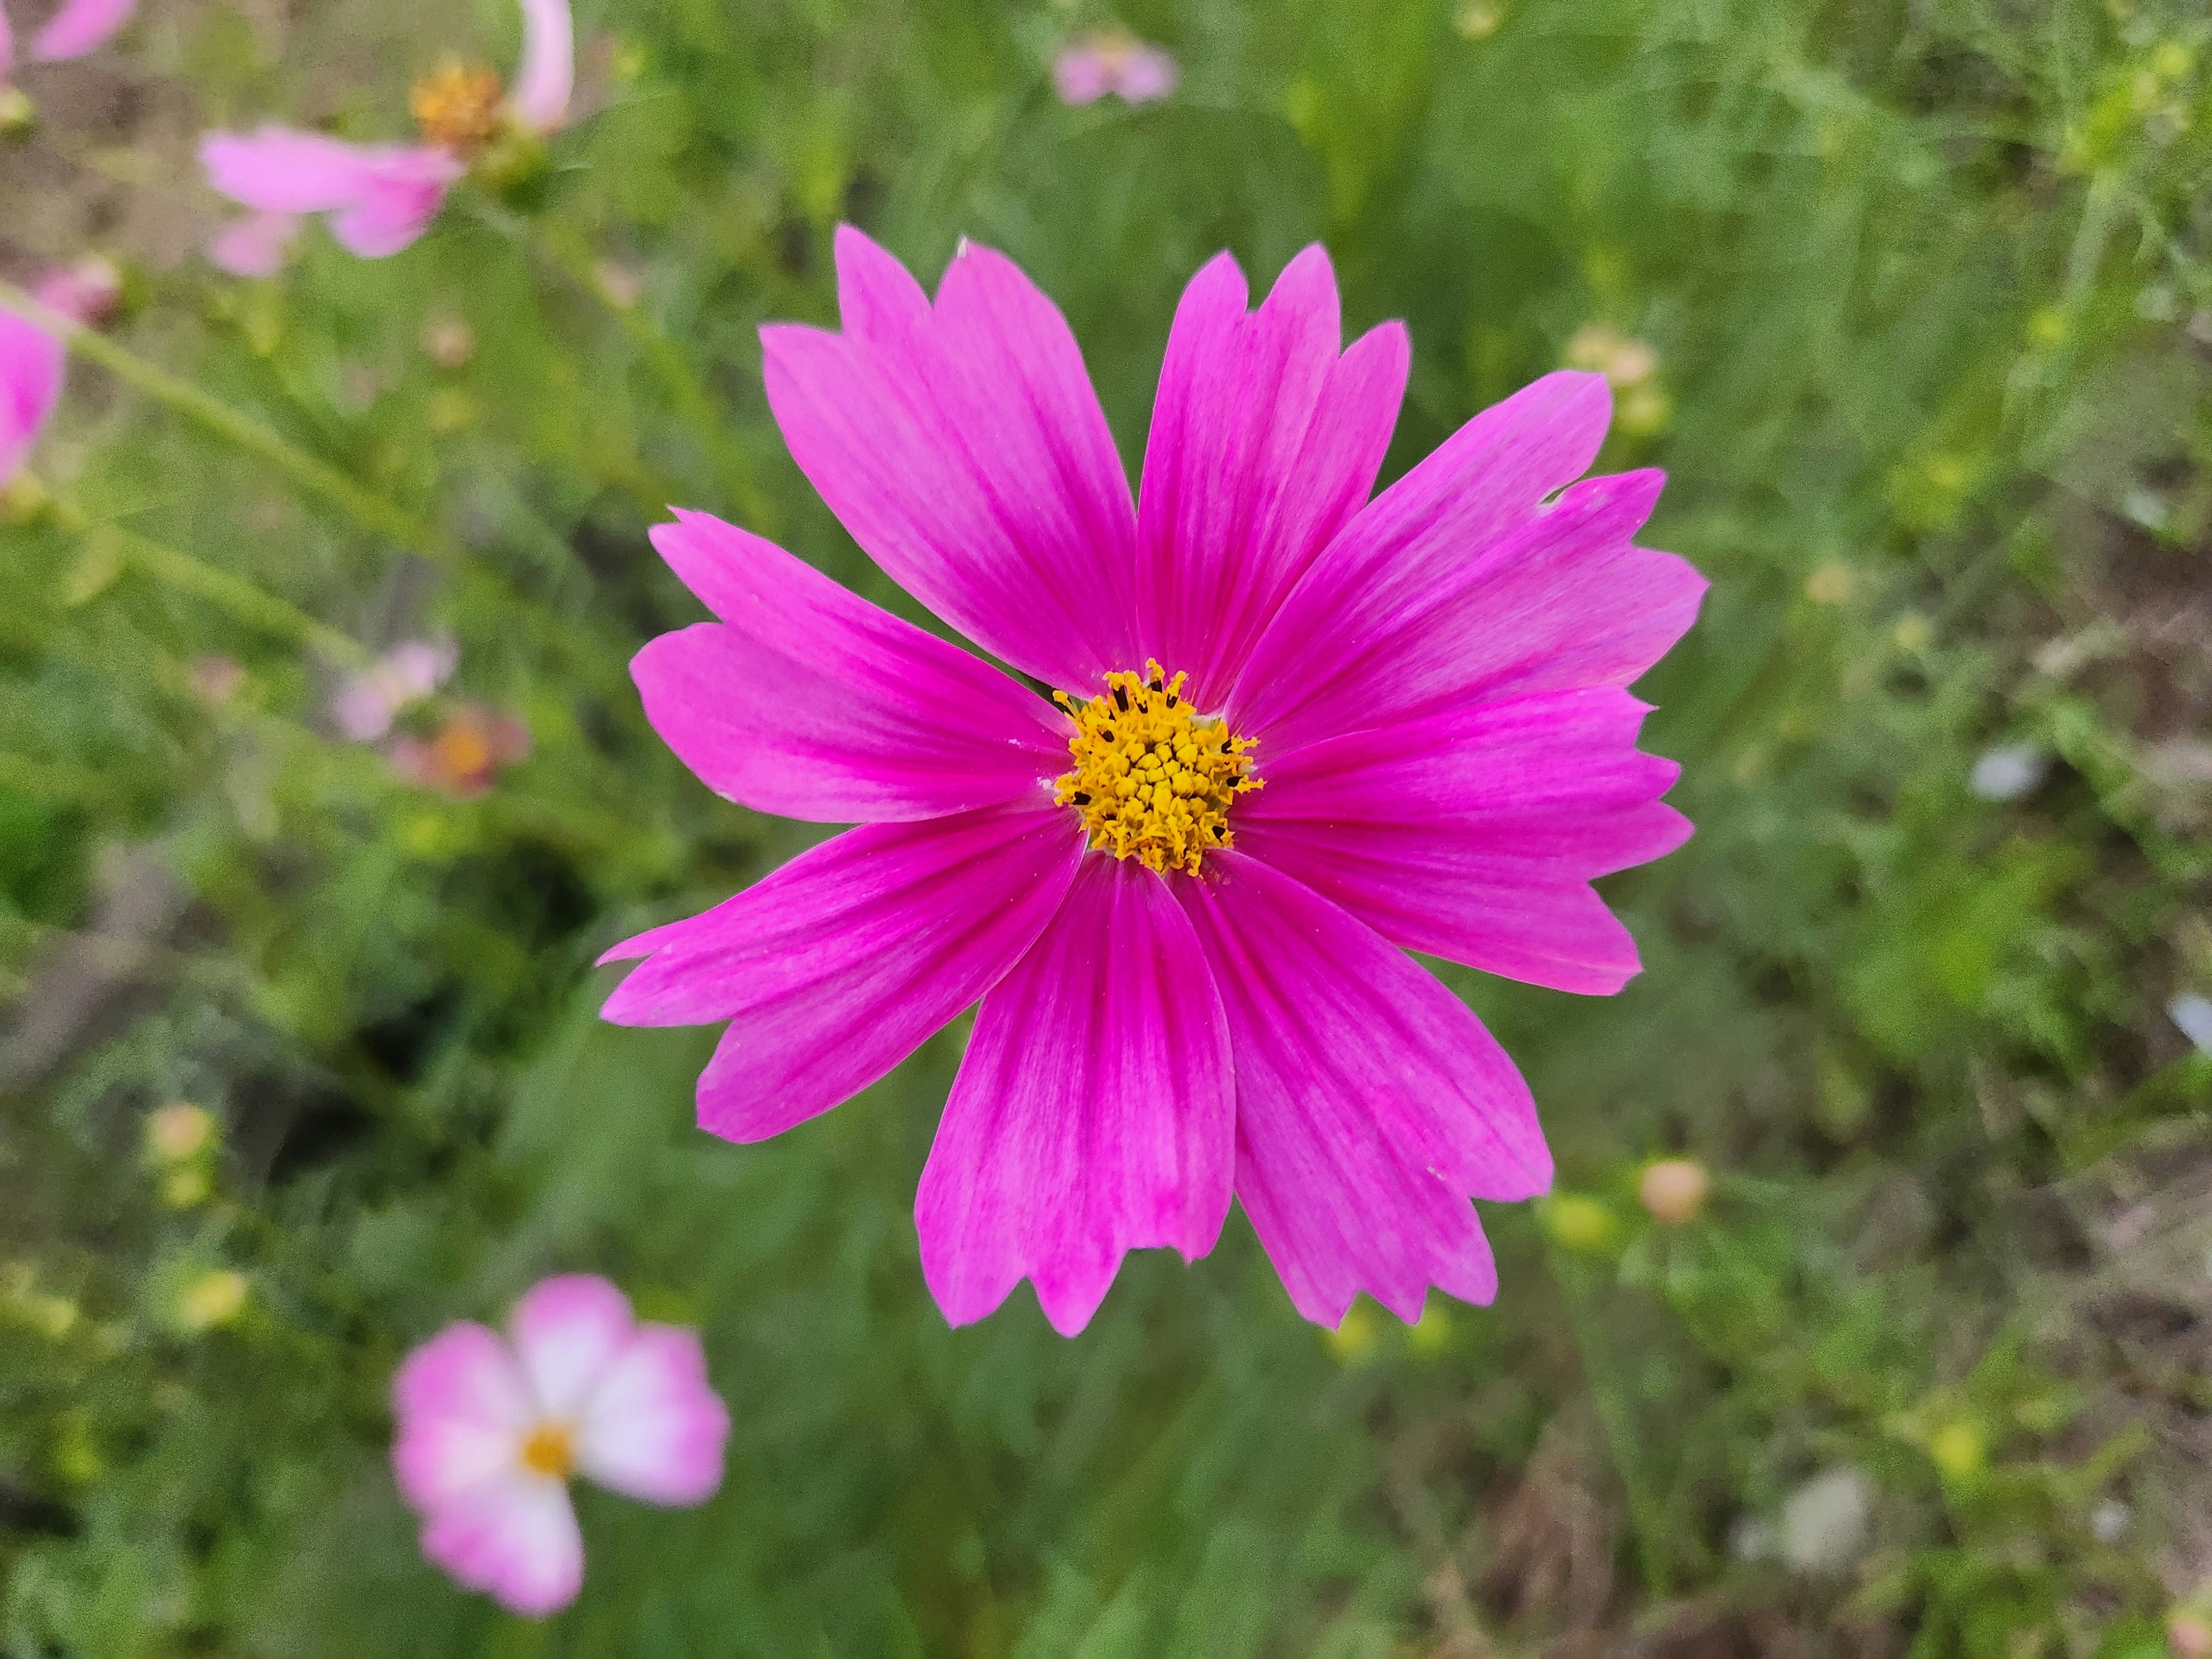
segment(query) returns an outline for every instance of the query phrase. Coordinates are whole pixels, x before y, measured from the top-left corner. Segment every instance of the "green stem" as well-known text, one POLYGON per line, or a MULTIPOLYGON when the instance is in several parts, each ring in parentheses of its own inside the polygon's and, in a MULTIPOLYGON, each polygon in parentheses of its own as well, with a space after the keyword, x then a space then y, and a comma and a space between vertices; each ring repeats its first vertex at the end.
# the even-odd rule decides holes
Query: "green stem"
POLYGON ((726 420, 674 343, 639 307, 619 299, 606 288, 588 245, 572 228, 543 218, 526 223, 491 202, 478 201, 472 204, 479 218, 512 240, 529 246, 599 303, 631 339, 677 412, 705 449, 732 507, 758 533, 773 534, 773 507, 753 473, 750 457, 730 436, 726 420))
POLYGON ((1590 1303, 1590 1293, 1580 1267, 1547 1241, 1547 1262, 1559 1287, 1611 1457, 1626 1494, 1640 1563, 1650 1589, 1662 1599, 1671 1595, 1671 1581, 1662 1509, 1638 1455, 1638 1437, 1617 1366, 1590 1303))
POLYGON ((75 504, 64 501, 54 504, 55 522, 64 532, 86 538, 106 536, 124 559, 156 580, 216 605, 250 627, 316 648, 331 659, 348 667, 364 668, 374 663, 374 653, 349 636, 247 580, 221 570, 185 552, 111 522, 94 524, 75 504))
POLYGON ((40 305, 14 285, 0 281, 0 307, 12 310, 63 340, 69 349, 224 440, 270 464, 310 494, 342 510, 365 531, 386 538, 405 549, 442 562, 458 562, 461 550, 434 529, 360 485, 339 470, 306 453, 267 427, 94 331, 40 305))

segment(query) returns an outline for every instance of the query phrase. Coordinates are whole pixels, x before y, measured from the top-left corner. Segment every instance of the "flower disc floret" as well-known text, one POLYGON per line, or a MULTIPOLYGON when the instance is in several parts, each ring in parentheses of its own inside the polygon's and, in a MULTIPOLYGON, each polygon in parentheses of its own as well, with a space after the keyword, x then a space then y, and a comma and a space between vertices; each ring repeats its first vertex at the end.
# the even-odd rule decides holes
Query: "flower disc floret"
POLYGON ((410 91, 410 109, 426 142, 465 155, 486 145, 499 133, 504 91, 498 75, 491 70, 449 62, 417 82, 410 91))
POLYGON ((1200 715, 1182 696, 1186 673, 1167 678, 1159 662, 1148 660, 1145 672, 1109 672, 1104 694, 1080 702, 1057 692, 1054 699, 1075 718, 1079 730, 1068 744, 1075 767, 1056 780, 1056 801, 1079 810, 1091 848, 1138 861, 1157 872, 1176 868, 1196 875, 1204 853, 1233 845, 1227 813, 1237 795, 1261 787, 1264 781, 1251 774, 1253 740, 1232 735, 1221 720, 1200 715))

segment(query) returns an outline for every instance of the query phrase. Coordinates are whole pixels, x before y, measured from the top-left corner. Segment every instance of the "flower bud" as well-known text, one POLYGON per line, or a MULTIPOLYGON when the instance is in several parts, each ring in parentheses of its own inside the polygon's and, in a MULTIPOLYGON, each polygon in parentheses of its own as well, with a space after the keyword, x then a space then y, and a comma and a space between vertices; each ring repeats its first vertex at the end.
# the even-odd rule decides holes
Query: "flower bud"
POLYGON ((1685 1158, 1658 1160, 1645 1167, 1638 1183, 1638 1196, 1644 1206, 1655 1220, 1668 1225, 1681 1225, 1696 1218, 1701 1212, 1711 1189, 1711 1175, 1702 1164, 1685 1158))

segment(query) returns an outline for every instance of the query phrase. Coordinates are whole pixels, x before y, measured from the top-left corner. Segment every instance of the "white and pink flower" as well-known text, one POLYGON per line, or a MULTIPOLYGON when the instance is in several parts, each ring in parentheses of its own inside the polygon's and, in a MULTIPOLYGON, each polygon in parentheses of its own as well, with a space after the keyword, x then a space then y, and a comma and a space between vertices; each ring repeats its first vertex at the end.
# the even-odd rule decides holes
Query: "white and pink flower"
POLYGON ((581 1587, 584 1546, 566 1483, 576 1473, 619 1493, 658 1505, 692 1507, 720 1486, 729 1415, 708 1381, 703 1350, 694 1331, 635 1320, 629 1301, 615 1285, 598 1276, 568 1275, 541 1281, 514 1307, 506 1337, 471 1321, 453 1324, 410 1354, 393 1379, 394 1468, 401 1492, 421 1516, 423 1553, 461 1583, 526 1616, 544 1618, 569 1605, 581 1587))

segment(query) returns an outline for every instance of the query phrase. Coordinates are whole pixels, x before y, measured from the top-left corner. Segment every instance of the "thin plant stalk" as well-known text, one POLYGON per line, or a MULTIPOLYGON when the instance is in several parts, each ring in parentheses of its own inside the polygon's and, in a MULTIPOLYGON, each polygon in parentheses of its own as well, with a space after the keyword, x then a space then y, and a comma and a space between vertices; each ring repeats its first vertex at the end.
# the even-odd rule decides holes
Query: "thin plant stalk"
POLYGON ((572 228, 545 218, 526 222, 492 202, 478 199, 470 204, 477 217, 505 236, 536 252, 606 310, 636 347, 678 414, 707 452, 731 506, 756 532, 774 534, 774 508, 753 474, 750 459, 729 435, 726 421, 676 345, 641 308, 616 296, 601 277, 588 246, 572 228))
POLYGON ((1662 1508, 1639 1456, 1638 1441, 1620 1371, 1591 1304, 1590 1290, 1580 1264, 1570 1260, 1555 1244, 1546 1243, 1547 1263, 1561 1296, 1610 1455, 1626 1495, 1640 1563, 1649 1589, 1662 1599, 1672 1594, 1662 1508))
POLYGON ((216 568, 189 553, 112 522, 93 522, 73 503, 63 500, 53 504, 54 521, 61 530, 89 542, 103 538, 124 562, 162 583, 215 605, 249 627, 314 648, 331 661, 345 667, 365 668, 374 664, 374 653, 354 639, 248 580, 216 568))
POLYGON ((60 338, 72 354, 87 360, 199 426, 270 465, 309 494, 340 509, 362 529, 440 562, 459 562, 462 551, 440 532, 360 485, 339 470, 305 453, 266 426, 74 319, 46 307, 11 284, 0 280, 0 304, 60 338))

